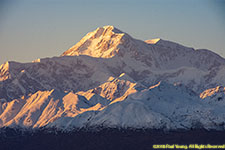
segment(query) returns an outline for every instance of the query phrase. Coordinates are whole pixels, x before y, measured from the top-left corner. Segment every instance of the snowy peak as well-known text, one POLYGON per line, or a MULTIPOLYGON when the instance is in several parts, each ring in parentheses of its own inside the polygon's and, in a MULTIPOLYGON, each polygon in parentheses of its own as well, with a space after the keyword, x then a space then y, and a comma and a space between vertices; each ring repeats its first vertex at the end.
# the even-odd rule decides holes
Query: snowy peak
POLYGON ((174 42, 163 40, 159 38, 143 41, 131 37, 131 36, 112 26, 106 26, 95 29, 97 30, 89 33, 84 37, 76 44, 62 54, 61 56, 73 56, 86 55, 91 57, 100 58, 111 58, 115 56, 122 57, 122 61, 126 64, 134 66, 140 66, 134 69, 144 65, 156 70, 161 69, 175 69, 183 67, 191 67, 197 68, 203 70, 209 70, 216 67, 221 65, 225 65, 225 60, 221 57, 214 53, 206 50, 196 50, 192 48, 184 46, 174 42))
POLYGON ((115 33, 125 33, 115 27, 111 25, 107 25, 105 26, 97 28, 100 29, 102 28, 106 31, 104 32, 111 31, 115 33))
POLYGON ((122 40, 126 33, 124 33, 116 28, 112 26, 106 26, 98 28, 94 31, 89 33, 84 37, 76 44, 62 54, 62 56, 71 56, 88 55, 93 57, 102 58, 110 58, 114 56, 115 56, 116 53, 118 53, 118 45, 122 43, 122 40))

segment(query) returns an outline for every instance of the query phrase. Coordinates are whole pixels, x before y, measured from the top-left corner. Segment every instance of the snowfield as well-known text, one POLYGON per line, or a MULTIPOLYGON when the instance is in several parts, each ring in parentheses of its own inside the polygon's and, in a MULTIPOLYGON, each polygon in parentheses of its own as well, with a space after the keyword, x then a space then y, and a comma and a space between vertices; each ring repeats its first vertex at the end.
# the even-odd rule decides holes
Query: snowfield
POLYGON ((212 129, 221 130, 225 130, 225 59, 209 50, 201 49, 197 50, 172 42, 161 39, 155 39, 144 41, 136 39, 112 26, 105 26, 99 28, 94 31, 89 33, 76 44, 70 48, 58 57, 39 59, 29 63, 7 62, 0 66, 0 127, 18 127, 29 128, 54 127, 64 130, 71 130, 74 128, 93 128, 97 127, 151 129, 161 129, 168 130, 202 128, 209 130, 212 129))

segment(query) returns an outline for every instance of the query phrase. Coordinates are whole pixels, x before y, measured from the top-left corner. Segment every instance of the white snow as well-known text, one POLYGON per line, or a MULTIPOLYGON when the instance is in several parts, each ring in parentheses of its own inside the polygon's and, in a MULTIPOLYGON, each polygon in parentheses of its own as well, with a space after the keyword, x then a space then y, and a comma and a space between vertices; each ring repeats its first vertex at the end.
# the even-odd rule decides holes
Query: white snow
POLYGON ((37 128, 45 126, 50 127, 54 127, 69 130, 75 127, 81 128, 91 126, 120 127, 146 128, 181 129, 189 129, 195 127, 202 127, 206 129, 224 129, 225 113, 225 95, 224 89, 225 81, 225 59, 214 53, 208 50, 197 50, 172 42, 160 39, 155 39, 144 41, 138 40, 112 26, 106 26, 98 28, 94 31, 89 33, 76 44, 65 52, 59 57, 38 59, 30 63, 25 63, 7 62, 0 66, 0 127, 7 126, 16 126, 37 128))

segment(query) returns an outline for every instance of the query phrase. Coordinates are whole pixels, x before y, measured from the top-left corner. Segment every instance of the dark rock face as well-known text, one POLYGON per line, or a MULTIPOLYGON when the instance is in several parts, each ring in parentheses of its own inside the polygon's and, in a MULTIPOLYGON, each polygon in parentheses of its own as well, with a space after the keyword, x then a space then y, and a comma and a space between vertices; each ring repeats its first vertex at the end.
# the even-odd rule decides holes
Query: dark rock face
POLYGON ((194 144, 204 144, 219 145, 224 144, 225 140, 225 132, 219 131, 194 130, 186 131, 174 131, 166 132, 159 130, 132 130, 128 129, 124 130, 112 129, 105 129, 97 131, 89 130, 91 131, 79 130, 75 130, 71 132, 67 133, 58 131, 57 132, 53 129, 48 129, 32 131, 23 131, 16 129, 12 129, 7 128, 1 129, 0 136, 0 149, 5 150, 50 150, 48 149, 57 150, 68 150, 72 149, 85 150, 125 150, 123 149, 130 150, 146 150, 153 149, 153 145, 158 144, 181 144, 185 145, 194 144))

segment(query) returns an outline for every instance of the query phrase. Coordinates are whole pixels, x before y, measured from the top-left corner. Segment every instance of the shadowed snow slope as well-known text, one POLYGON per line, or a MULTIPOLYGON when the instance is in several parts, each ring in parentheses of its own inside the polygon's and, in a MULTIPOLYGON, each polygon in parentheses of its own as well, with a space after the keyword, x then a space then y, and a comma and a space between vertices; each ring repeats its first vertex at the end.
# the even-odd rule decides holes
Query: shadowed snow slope
POLYGON ((0 126, 43 127, 43 126, 64 128, 66 129, 97 126, 115 127, 152 128, 177 129, 177 128, 188 129, 195 127, 200 127, 208 129, 224 129, 224 112, 222 107, 225 100, 224 92, 225 78, 225 59, 216 54, 211 51, 203 49, 197 50, 172 42, 161 39, 155 39, 144 41, 138 40, 112 26, 106 26, 95 29, 97 30, 89 33, 73 46, 58 57, 38 59, 30 63, 6 62, 0 66, 0 126))

